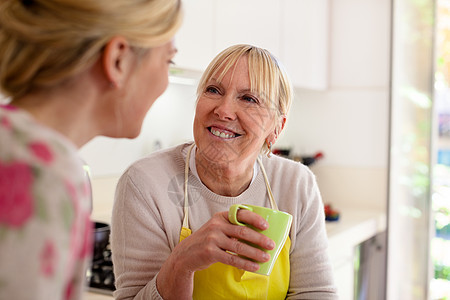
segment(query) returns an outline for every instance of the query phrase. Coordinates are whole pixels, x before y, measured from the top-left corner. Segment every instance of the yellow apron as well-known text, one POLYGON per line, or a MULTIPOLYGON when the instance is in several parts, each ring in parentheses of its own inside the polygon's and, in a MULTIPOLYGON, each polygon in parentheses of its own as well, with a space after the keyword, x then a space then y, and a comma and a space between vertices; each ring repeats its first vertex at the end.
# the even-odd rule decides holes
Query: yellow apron
MULTIPOLYGON (((288 291, 290 275, 290 268, 289 253, 291 242, 288 237, 270 275, 267 276, 241 270, 235 267, 220 263, 216 263, 205 269, 200 271, 196 271, 194 275, 194 284, 193 299, 198 300, 203 299, 207 300, 214 299, 285 299, 288 291)), ((184 210, 184 214, 183 225, 180 236, 180 242, 191 234, 188 223, 188 202, 187 183, 188 179, 190 154, 194 144, 188 150, 185 167, 184 210)), ((264 176, 272 209, 278 210, 277 204, 274 200, 267 177, 265 170, 259 157, 258 161, 264 176)))

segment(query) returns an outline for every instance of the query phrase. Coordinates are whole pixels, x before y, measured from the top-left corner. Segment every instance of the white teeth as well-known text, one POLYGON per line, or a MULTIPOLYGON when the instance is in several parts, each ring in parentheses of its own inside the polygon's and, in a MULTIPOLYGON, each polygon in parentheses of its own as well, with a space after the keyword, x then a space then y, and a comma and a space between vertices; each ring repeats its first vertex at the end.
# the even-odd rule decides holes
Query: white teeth
POLYGON ((213 135, 223 138, 232 138, 236 136, 233 134, 229 134, 222 132, 212 129, 210 130, 213 135))

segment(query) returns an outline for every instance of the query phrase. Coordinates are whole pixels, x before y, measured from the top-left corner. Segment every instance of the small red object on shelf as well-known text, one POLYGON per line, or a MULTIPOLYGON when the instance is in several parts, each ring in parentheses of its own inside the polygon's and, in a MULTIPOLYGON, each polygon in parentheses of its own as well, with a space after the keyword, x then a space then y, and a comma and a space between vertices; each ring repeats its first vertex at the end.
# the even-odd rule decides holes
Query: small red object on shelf
POLYGON ((324 204, 325 216, 325 220, 328 221, 335 221, 339 220, 340 214, 338 211, 334 210, 330 204, 326 204, 325 206, 324 204))
POLYGON ((303 164, 308 166, 314 164, 316 162, 324 156, 322 152, 318 152, 312 156, 307 156, 301 157, 301 160, 303 164))

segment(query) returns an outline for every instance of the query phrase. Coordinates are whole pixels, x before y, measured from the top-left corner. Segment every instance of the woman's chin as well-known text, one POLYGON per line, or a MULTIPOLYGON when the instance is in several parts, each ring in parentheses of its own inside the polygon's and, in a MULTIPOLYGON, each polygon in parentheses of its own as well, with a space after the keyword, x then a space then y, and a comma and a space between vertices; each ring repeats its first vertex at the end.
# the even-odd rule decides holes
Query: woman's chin
POLYGON ((230 164, 236 160, 238 155, 237 154, 233 149, 226 147, 217 147, 216 145, 212 144, 204 149, 203 149, 199 155, 201 155, 211 164, 217 165, 217 167, 219 166, 223 168, 230 164))
POLYGON ((122 138, 133 139, 137 138, 140 134, 141 132, 141 128, 139 128, 135 130, 131 130, 124 132, 114 132, 107 134, 104 135, 104 136, 112 138, 122 138))

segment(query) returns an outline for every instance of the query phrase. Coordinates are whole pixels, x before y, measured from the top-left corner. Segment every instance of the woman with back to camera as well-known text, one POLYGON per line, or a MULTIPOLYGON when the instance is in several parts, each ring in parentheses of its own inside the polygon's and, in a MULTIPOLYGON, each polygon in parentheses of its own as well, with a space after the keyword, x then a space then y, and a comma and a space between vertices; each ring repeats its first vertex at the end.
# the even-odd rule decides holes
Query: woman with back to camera
POLYGON ((76 150, 96 136, 135 138, 139 134, 143 119, 150 107, 168 85, 168 67, 176 51, 171 41, 181 23, 181 0, 7 0, 0 3, 0 93, 8 97, 9 103, 0 107, 0 299, 80 299, 85 285, 86 268, 91 256, 92 225, 90 221, 91 193, 88 178, 76 150))
MULTIPOLYGON (((299 163, 279 157, 262 155, 269 152, 284 127, 292 95, 290 82, 276 59, 266 50, 248 45, 235 45, 221 52, 209 65, 199 83, 193 129, 195 141, 157 152, 133 164, 123 175, 118 184, 113 211, 111 241, 116 284, 115 299, 337 299, 333 282, 331 266, 328 258, 323 206, 315 178, 308 168, 299 163), (272 240, 249 228, 231 224, 227 219, 230 205, 239 203, 269 207, 290 213, 294 218, 289 236, 270 276, 251 273, 259 268, 257 262, 266 262, 268 258, 263 251, 240 241, 248 241, 264 249, 272 249, 274 245, 272 240)), ((269 226, 264 219, 250 211, 239 211, 238 220, 263 230, 269 226)))

